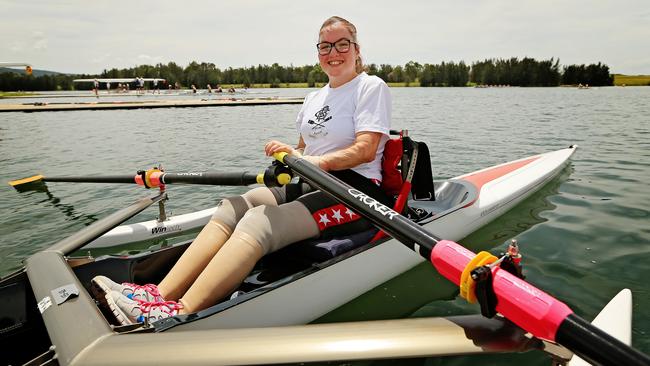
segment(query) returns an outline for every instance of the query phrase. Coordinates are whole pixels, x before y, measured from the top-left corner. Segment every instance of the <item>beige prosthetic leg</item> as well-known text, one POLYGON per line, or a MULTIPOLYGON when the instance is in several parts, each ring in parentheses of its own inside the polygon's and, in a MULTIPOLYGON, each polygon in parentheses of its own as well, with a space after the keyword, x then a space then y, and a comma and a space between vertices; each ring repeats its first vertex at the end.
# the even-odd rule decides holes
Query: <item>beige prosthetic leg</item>
POLYGON ((249 209, 261 205, 277 205, 276 199, 268 188, 260 187, 251 190, 243 195, 224 199, 219 204, 217 209, 211 219, 202 230, 197 237, 157 287, 165 300, 176 301, 185 293, 228 239, 239 221, 249 209))
POLYGON ((189 313, 202 310, 213 305, 237 288, 250 272, 261 257, 266 254, 298 241, 318 236, 320 232, 316 223, 307 209, 302 203, 295 201, 279 206, 259 206, 249 210, 239 223, 233 234, 206 267, 186 293, 179 300, 184 306, 182 313, 189 313))
POLYGON ((263 247, 247 234, 236 231, 219 252, 214 257, 185 294, 178 300, 183 306, 182 313, 189 313, 198 311, 211 306, 234 290, 246 277, 254 267, 257 262, 263 255, 263 247))

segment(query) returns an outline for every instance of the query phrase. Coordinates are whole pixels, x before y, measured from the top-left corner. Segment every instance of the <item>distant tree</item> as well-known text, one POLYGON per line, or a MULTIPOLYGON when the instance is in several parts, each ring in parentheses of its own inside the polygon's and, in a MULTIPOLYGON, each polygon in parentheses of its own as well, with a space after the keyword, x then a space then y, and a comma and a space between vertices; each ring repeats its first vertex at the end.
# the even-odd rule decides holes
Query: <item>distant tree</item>
POLYGON ((404 65, 404 79, 408 86, 408 83, 416 81, 418 76, 421 71, 422 67, 423 66, 418 63, 413 61, 410 61, 404 65))
POLYGON ((398 65, 388 74, 388 81, 391 82, 403 82, 404 80, 404 72, 402 66, 398 65))
POLYGON ((372 63, 373 64, 366 65, 366 72, 370 75, 377 75, 379 71, 379 70, 376 64, 372 63))
POLYGON ((532 58, 526 57, 520 60, 516 58, 505 59, 490 59, 473 63, 469 75, 469 81, 473 82, 480 85, 501 85, 526 86, 558 86, 562 75, 559 70, 559 61, 552 58, 549 60, 538 61, 532 58))
POLYGON ((379 77, 386 82, 390 81, 389 80, 388 75, 393 71, 393 67, 391 65, 385 64, 381 64, 378 71, 377 72, 377 76, 379 77))
POLYGON ((576 85, 580 84, 594 86, 609 86, 613 85, 614 77, 610 74, 608 66, 599 62, 598 64, 583 65, 569 65, 564 67, 561 82, 566 85, 576 85))

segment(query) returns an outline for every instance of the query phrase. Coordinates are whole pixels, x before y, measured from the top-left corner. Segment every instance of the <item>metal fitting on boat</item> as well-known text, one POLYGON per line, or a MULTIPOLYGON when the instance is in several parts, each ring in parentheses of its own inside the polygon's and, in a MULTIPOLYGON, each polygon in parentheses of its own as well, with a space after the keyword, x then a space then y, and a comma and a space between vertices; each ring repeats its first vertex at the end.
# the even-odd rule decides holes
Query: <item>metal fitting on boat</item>
POLYGON ((512 239, 508 247, 506 254, 510 256, 514 259, 519 259, 522 257, 521 256, 517 240, 516 239, 512 239))

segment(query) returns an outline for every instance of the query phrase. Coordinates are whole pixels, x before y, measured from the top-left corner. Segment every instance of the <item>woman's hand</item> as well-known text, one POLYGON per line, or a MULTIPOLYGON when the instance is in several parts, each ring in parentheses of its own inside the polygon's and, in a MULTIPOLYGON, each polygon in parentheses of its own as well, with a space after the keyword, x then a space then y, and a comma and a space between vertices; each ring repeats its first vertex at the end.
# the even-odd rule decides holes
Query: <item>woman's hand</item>
POLYGON ((274 140, 270 140, 265 146, 265 153, 267 156, 271 156, 275 153, 280 152, 285 152, 289 154, 295 154, 296 150, 290 145, 274 140))

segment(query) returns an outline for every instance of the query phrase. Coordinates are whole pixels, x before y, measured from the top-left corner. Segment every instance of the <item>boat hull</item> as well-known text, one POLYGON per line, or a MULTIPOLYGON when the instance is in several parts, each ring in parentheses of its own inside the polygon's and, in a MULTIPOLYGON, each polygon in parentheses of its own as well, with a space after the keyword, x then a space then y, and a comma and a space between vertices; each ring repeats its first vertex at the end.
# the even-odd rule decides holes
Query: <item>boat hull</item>
MULTIPOLYGON (((199 322, 191 322, 175 326, 169 330, 201 329, 276 326, 304 324, 312 321, 422 262, 423 258, 396 240, 391 238, 356 253, 351 253, 350 257, 330 264, 323 263, 320 270, 306 275, 272 290, 206 317, 199 322)), ((558 175, 567 164, 576 147, 561 150, 511 162, 472 173, 454 179, 475 188, 478 193, 475 199, 466 206, 441 212, 425 221, 424 228, 439 237, 454 241, 460 240, 505 213, 558 175), (503 166, 513 168, 513 164, 516 169, 502 170, 503 166), (495 170, 501 169, 499 175, 495 170)), ((410 203, 420 207, 433 206, 435 201, 410 203)))
MULTIPOLYGON (((511 199, 516 204, 527 197, 552 178, 564 167, 564 162, 576 151, 574 147, 514 161, 461 176, 453 179, 468 181, 480 190, 479 195, 480 202, 475 203, 470 210, 465 210, 459 215, 455 215, 452 223, 441 221, 430 228, 435 233, 439 236, 454 240, 468 235, 466 225, 471 225, 471 232, 481 227, 513 206, 511 199), (493 170, 505 167, 511 167, 519 167, 505 175, 497 176, 493 181, 485 182, 470 178, 479 176, 485 179, 485 174, 493 178, 495 174, 506 172, 493 170), (491 214, 488 210, 497 210, 496 215, 491 214), (521 162, 529 163, 520 167, 521 162), (476 209, 482 210, 477 216, 476 209), (477 187, 481 182, 485 186, 477 187)), ((168 237, 203 227, 209 220, 216 208, 207 209, 182 215, 174 216, 164 221, 153 220, 132 224, 117 227, 88 244, 85 248, 104 248, 142 241, 168 237)))

